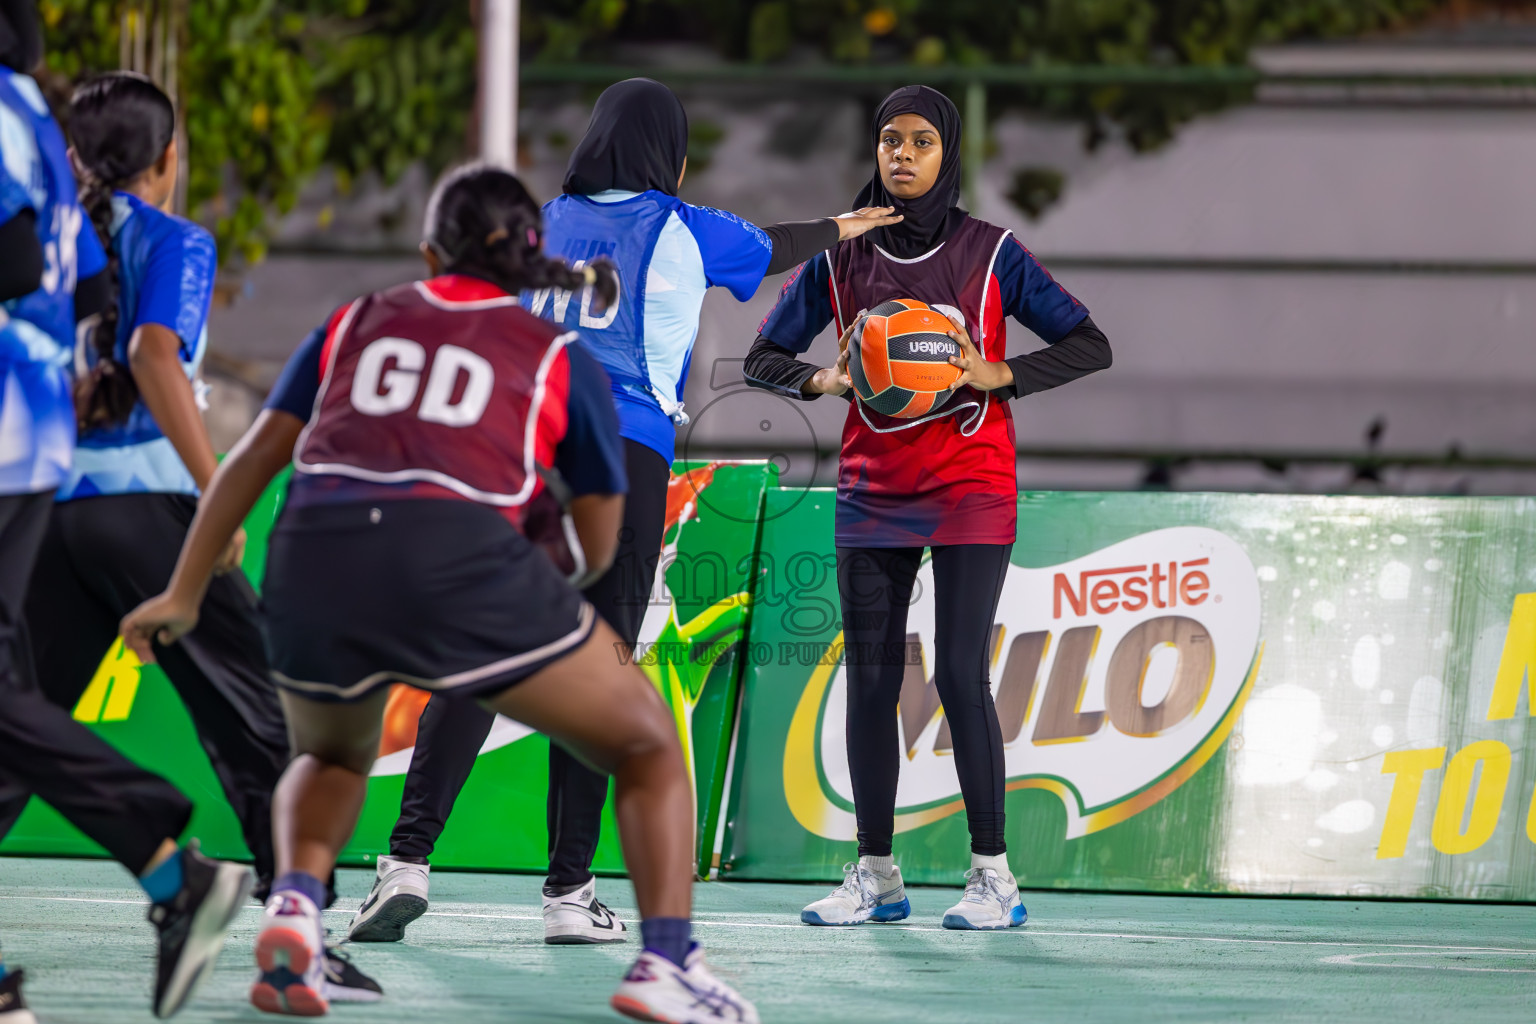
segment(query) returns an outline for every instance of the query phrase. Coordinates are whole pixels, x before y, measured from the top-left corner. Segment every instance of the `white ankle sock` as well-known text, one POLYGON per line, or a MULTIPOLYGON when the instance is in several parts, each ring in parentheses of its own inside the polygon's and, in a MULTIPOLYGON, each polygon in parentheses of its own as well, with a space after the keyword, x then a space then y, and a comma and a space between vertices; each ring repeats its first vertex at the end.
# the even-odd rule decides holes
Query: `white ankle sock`
POLYGON ((879 856, 864 855, 859 858, 860 862, 863 866, 884 876, 888 877, 894 872, 895 868, 893 855, 879 856))
POLYGON ((993 870, 1004 880, 1013 880, 1014 877, 1008 865, 1006 853, 993 856, 984 856, 972 852, 971 857, 971 868, 989 868, 993 870))

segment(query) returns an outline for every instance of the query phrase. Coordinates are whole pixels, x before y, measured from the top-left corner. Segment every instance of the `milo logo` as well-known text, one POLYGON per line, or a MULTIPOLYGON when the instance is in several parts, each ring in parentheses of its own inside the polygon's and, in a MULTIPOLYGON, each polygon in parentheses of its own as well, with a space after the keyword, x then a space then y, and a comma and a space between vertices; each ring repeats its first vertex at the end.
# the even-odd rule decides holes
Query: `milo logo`
MULTIPOLYGON (((1010 567, 989 639, 993 693, 1004 742, 1008 789, 1037 788, 1055 793, 1067 810, 1066 838, 1075 838, 1117 824, 1162 799, 1204 767, 1230 733, 1253 685, 1259 665, 1259 590, 1256 572, 1242 547, 1220 532, 1200 527, 1177 527, 1137 536, 1065 564, 1043 568, 1010 567)), ((964 810, 953 760, 953 740, 932 681, 934 614, 931 566, 924 565, 908 620, 910 654, 900 696, 898 741, 902 759, 896 831, 909 831, 964 810)), ((853 840, 856 832, 845 744, 846 682, 841 658, 828 658, 807 684, 791 725, 784 762, 785 791, 790 808, 803 827, 828 839, 853 840)))

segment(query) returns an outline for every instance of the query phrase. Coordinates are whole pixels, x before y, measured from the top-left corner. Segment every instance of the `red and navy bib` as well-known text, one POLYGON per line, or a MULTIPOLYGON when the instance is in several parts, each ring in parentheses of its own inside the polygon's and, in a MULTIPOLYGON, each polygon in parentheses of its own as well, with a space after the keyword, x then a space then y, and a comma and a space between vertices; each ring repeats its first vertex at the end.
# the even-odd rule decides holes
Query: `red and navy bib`
POLYGON ((330 328, 321 361, 323 376, 313 413, 295 448, 295 470, 311 477, 338 477, 379 485, 415 485, 409 489, 493 505, 518 524, 524 507, 543 489, 536 466, 550 466, 566 429, 569 365, 563 351, 577 336, 529 314, 500 289, 455 287, 462 279, 446 278, 408 284, 361 298, 342 310, 330 328))

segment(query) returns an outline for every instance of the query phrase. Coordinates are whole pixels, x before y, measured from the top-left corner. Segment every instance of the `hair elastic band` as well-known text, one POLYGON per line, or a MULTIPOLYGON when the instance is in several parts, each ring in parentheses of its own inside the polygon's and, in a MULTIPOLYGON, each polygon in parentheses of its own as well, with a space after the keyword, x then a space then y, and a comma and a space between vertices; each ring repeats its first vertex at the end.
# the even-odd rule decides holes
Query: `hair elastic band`
POLYGON ((583 276, 584 280, 587 285, 595 285, 597 281, 597 271, 590 265, 582 268, 583 276))
POLYGON ((484 240, 484 244, 488 248, 503 240, 507 239, 510 235, 509 230, 505 227, 498 227, 487 235, 484 240))
POLYGON ((538 236, 536 230, 531 227, 527 229, 527 241, 529 246, 533 248, 538 248, 538 236))

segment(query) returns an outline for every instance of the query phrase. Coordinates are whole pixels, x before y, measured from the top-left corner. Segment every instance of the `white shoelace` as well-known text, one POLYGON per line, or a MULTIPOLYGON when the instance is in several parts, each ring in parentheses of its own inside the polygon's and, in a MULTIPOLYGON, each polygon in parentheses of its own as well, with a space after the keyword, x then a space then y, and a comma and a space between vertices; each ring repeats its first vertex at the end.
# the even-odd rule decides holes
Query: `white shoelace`
POLYGON ((833 897, 844 894, 857 900, 860 906, 874 902, 878 894, 878 888, 873 871, 858 862, 850 862, 844 865, 845 881, 831 893, 833 897))
POLYGON ((1006 884, 992 868, 971 868, 966 874, 967 883, 962 902, 985 903, 990 898, 1005 905, 1010 901, 1011 895, 1006 884))

